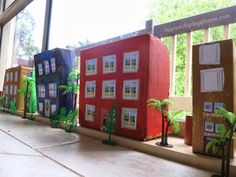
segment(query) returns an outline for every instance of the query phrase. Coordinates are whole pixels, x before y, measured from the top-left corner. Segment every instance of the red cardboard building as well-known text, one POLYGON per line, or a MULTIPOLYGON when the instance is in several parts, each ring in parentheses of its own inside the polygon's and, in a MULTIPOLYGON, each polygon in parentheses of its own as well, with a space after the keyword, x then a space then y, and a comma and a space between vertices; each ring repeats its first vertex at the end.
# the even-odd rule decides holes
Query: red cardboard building
POLYGON ((81 126, 99 130, 103 128, 104 117, 113 104, 117 104, 118 108, 118 116, 116 134, 119 135, 141 140, 147 140, 159 136, 161 132, 161 114, 153 108, 146 108, 146 102, 148 98, 163 99, 168 98, 169 92, 169 55, 168 50, 162 42, 156 37, 152 35, 146 34, 103 45, 81 51, 81 63, 80 94, 80 101, 79 120, 81 126))

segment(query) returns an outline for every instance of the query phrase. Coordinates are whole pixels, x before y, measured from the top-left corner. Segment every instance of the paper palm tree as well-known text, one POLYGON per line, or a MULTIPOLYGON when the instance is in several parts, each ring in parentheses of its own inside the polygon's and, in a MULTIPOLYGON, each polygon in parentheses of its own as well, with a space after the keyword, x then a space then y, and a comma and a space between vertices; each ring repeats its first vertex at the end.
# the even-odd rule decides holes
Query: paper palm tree
POLYGON ((70 72, 67 78, 67 85, 61 85, 57 88, 64 90, 65 91, 61 94, 65 95, 71 92, 73 93, 73 98, 74 102, 73 109, 76 109, 76 103, 77 105, 76 99, 77 101, 77 95, 79 88, 78 81, 80 77, 80 73, 76 70, 72 70, 74 71, 70 72))
POLYGON ((156 144, 161 146, 170 147, 170 148, 174 146, 168 144, 168 138, 169 128, 171 127, 173 132, 178 132, 180 128, 179 129, 179 124, 177 120, 179 118, 181 118, 186 115, 185 114, 184 111, 180 110, 174 111, 176 110, 171 111, 167 108, 171 105, 173 105, 173 102, 167 99, 160 100, 156 100, 156 99, 151 98, 147 100, 147 106, 149 107, 153 107, 159 111, 162 115, 162 125, 161 142, 157 142, 156 144), (165 125, 166 123, 166 127, 165 125))
POLYGON ((234 113, 230 112, 225 109, 221 107, 219 107, 217 113, 218 115, 223 116, 228 124, 227 128, 223 125, 219 127, 218 131, 219 131, 217 138, 212 140, 207 144, 206 149, 207 153, 210 149, 216 154, 219 154, 220 149, 222 152, 221 175, 214 175, 211 177, 229 177, 230 158, 231 148, 232 138, 234 134, 236 131, 236 117, 234 113))

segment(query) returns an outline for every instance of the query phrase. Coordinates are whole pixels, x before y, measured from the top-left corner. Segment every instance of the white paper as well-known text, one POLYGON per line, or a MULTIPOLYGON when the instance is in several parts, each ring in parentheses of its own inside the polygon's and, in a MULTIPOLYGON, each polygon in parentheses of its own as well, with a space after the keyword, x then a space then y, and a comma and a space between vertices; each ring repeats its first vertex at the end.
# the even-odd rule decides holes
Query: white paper
POLYGON ((199 51, 199 63, 202 64, 207 64, 205 65, 211 64, 213 65, 220 64, 220 44, 218 43, 213 43, 215 44, 205 45, 200 46, 199 51))
POLYGON ((210 92, 219 91, 223 91, 224 83, 224 72, 223 68, 214 68, 216 69, 211 69, 201 70, 200 72, 201 88, 201 92, 210 92))
POLYGON ((55 113, 56 111, 56 105, 54 104, 52 105, 51 106, 51 114, 55 113))
POLYGON ((37 104, 39 105, 39 112, 43 112, 43 103, 42 103, 37 104))

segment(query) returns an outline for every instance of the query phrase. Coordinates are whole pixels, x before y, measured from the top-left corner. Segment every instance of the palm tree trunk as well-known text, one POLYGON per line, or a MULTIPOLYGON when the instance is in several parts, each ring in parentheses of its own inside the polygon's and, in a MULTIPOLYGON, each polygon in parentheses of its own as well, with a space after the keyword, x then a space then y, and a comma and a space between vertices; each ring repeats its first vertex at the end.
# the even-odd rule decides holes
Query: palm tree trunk
POLYGON ((222 157, 221 170, 221 177, 225 177, 225 146, 223 146, 222 151, 222 157))
POLYGON ((28 90, 29 84, 27 81, 26 89, 26 93, 24 97, 24 113, 23 118, 26 118, 27 107, 27 103, 28 99, 27 101, 28 95, 28 90))
POLYGON ((168 145, 168 132, 170 124, 170 121, 168 121, 166 126, 165 133, 165 144, 168 145))
POLYGON ((161 144, 164 145, 165 144, 164 133, 164 127, 165 129, 164 124, 164 119, 165 117, 163 113, 162 114, 162 127, 161 140, 161 144))
POLYGON ((231 128, 231 131, 229 137, 229 143, 226 145, 228 145, 226 157, 226 162, 225 173, 225 177, 229 177, 229 173, 230 163, 231 149, 232 138, 235 128, 236 130, 236 122, 235 125, 234 124, 231 128))

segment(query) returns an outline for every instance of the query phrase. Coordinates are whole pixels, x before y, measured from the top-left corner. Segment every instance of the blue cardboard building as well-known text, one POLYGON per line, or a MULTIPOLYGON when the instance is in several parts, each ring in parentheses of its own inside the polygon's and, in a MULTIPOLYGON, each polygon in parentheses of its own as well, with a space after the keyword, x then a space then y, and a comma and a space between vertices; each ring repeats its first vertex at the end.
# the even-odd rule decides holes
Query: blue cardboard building
POLYGON ((36 86, 38 106, 38 113, 43 116, 48 117, 54 113, 57 113, 62 107, 66 107, 67 111, 72 110, 73 106, 73 97, 72 93, 67 94, 63 96, 63 90, 58 90, 58 85, 67 85, 67 77, 70 72, 76 67, 76 56, 74 50, 66 49, 55 48, 55 49, 50 50, 37 54, 34 56, 36 75, 36 86))

